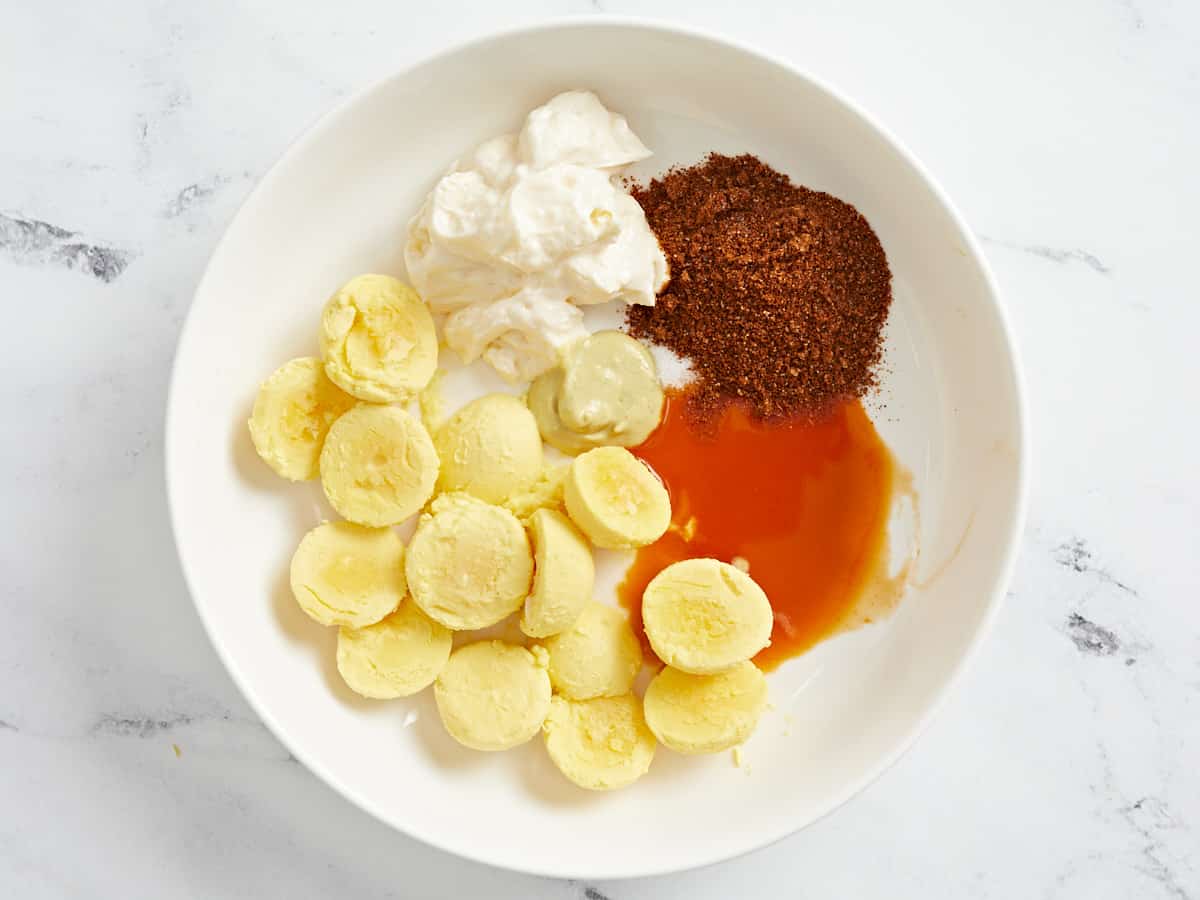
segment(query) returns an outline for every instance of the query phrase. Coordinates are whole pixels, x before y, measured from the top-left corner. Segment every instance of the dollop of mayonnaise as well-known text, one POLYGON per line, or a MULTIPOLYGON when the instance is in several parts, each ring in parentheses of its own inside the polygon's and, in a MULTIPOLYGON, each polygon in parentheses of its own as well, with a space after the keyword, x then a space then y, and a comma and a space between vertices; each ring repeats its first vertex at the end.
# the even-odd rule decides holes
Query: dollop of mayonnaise
POLYGON ((434 187, 410 225, 404 254, 411 282, 435 313, 444 313, 445 342, 467 363, 482 357, 507 379, 529 380, 557 365, 562 348, 587 334, 580 306, 618 300, 627 304, 651 305, 667 278, 667 262, 638 204, 617 182, 620 168, 652 155, 621 116, 610 111, 589 91, 564 92, 528 114, 520 133, 490 139, 457 164, 434 187))

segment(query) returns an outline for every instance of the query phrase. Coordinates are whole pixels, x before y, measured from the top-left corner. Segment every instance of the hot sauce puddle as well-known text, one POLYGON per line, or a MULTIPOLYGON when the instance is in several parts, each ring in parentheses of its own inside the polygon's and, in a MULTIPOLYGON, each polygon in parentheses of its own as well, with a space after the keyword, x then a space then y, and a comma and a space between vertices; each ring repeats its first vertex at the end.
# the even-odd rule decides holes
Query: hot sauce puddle
POLYGON ((685 413, 685 392, 671 390, 661 426, 634 452, 653 467, 671 492, 673 523, 661 540, 638 551, 617 592, 644 643, 639 604, 646 584, 665 566, 685 558, 710 557, 742 565, 766 592, 774 612, 773 642, 754 659, 761 668, 772 669, 840 630, 866 622, 890 609, 898 601, 908 570, 887 576, 887 529, 893 497, 905 481, 858 399, 844 402, 819 421, 765 422, 754 419, 736 404, 725 408, 712 433, 703 433, 685 413))

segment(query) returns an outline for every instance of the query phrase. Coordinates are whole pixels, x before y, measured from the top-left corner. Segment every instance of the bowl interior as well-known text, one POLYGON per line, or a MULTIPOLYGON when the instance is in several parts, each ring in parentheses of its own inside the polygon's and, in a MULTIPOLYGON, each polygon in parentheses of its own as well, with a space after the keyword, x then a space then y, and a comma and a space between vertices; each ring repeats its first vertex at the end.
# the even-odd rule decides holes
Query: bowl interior
MULTIPOLYGON (((168 426, 168 479, 179 551, 198 609, 221 656, 259 714, 302 761, 350 799, 404 832, 454 852, 502 866, 555 875, 617 877, 667 871, 710 862, 763 845, 815 820, 860 789, 908 745, 981 634, 1004 586, 1021 514, 1024 448, 1017 378, 1007 332, 982 260, 960 222, 912 161, 864 117, 830 92, 788 68, 722 42, 665 28, 591 22, 507 34, 449 52, 363 92, 320 122, 264 179, 231 225, 197 294, 178 353, 168 426), (588 87, 627 118, 657 156, 638 167, 641 175, 697 160, 710 150, 754 153, 806 186, 828 191, 856 205, 879 233, 893 270, 896 300, 888 329, 887 372, 873 415, 882 435, 914 477, 919 499, 919 581, 890 620, 830 641, 770 675, 773 707, 743 752, 750 769, 734 767, 729 754, 687 759, 662 750, 649 775, 634 788, 608 795, 579 792, 554 771, 538 741, 503 755, 462 750, 443 734, 429 695, 383 704, 357 700, 340 684, 333 662, 334 633, 311 624, 295 607, 287 586, 287 562, 302 533, 331 514, 316 484, 287 485, 255 458, 245 426, 258 382, 292 356, 314 354, 317 316, 325 298, 347 278, 367 270, 403 274, 403 228, 425 192, 456 157, 482 139, 516 128, 525 112, 562 89, 588 87)), ((462 391, 488 386, 488 378, 469 373, 459 380, 462 391)))

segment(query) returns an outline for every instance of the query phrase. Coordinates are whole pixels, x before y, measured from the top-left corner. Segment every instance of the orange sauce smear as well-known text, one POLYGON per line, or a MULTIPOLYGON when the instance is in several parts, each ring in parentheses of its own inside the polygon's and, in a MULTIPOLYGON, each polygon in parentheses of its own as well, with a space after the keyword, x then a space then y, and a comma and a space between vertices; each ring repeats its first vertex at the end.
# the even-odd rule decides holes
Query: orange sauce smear
POLYGON ((878 570, 887 545, 887 528, 895 475, 893 459, 859 401, 844 402, 819 422, 763 423, 733 404, 724 411, 713 433, 703 434, 686 417, 684 392, 672 391, 660 427, 634 452, 653 467, 668 487, 674 512, 671 528, 658 542, 639 550, 617 593, 630 612, 636 632, 644 638, 640 612, 641 597, 647 583, 667 565, 686 558, 711 557, 729 562, 739 556, 748 562, 750 575, 765 590, 774 611, 773 642, 754 659, 761 668, 771 669, 847 626, 878 570))

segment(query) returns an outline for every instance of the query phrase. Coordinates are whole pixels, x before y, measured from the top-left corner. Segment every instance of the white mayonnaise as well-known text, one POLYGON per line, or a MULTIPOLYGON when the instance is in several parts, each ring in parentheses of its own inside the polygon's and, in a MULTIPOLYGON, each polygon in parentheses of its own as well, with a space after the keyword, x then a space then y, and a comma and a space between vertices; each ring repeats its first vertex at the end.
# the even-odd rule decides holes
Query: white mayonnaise
POLYGON ((627 304, 652 305, 667 276, 667 262, 638 204, 617 182, 619 168, 652 155, 620 115, 609 112, 590 91, 564 92, 529 114, 520 133, 488 140, 440 180, 410 223, 404 257, 412 283, 434 312, 445 313, 445 341, 467 362, 482 357, 509 380, 529 380, 557 364, 562 347, 587 334, 579 306, 618 300, 627 304))

